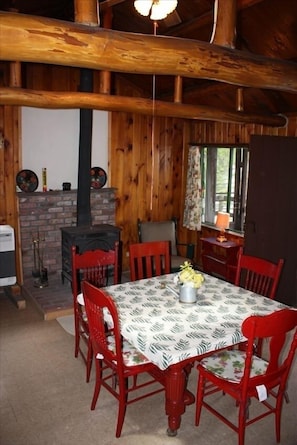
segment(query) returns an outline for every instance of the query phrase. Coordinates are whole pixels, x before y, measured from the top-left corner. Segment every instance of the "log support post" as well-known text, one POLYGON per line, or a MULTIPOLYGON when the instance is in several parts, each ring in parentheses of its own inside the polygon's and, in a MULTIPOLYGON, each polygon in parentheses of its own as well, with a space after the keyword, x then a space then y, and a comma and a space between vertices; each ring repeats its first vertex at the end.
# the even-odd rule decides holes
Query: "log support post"
POLYGON ((98 3, 100 3, 95 0, 85 0, 83 1, 79 0, 75 0, 74 3, 75 18, 75 22, 78 23, 91 26, 98 26, 99 22, 98 3))
POLYGON ((236 97, 236 110, 239 112, 243 112, 244 110, 243 92, 243 88, 237 88, 236 97))
POLYGON ((233 48, 235 48, 236 32, 236 24, 237 4, 237 0, 215 0, 214 13, 214 22, 213 31, 211 39, 211 43, 222 46, 233 48))
MULTIPOLYGON (((15 260, 17 283, 12 286, 7 286, 4 291, 19 309, 24 309, 26 306, 26 302, 22 295, 21 285, 23 284, 22 257, 21 250, 21 242, 18 212, 18 203, 15 191, 16 189, 15 178, 18 172, 21 168, 21 146, 20 125, 21 119, 19 106, 9 105, 5 105, 3 116, 4 138, 4 160, 5 170, 14 172, 8 175, 5 184, 5 202, 7 219, 5 223, 14 228, 15 242, 15 260)), ((11 88, 17 87, 21 87, 21 62, 10 62, 10 74, 9 83, 11 88)))
POLYGON ((183 80, 181 76, 176 76, 175 79, 174 100, 174 102, 177 103, 181 103, 182 101, 182 92, 183 80))
MULTIPOLYGON (((105 94, 110 94, 111 90, 111 72, 106 70, 100 72, 100 93, 105 94)), ((112 20, 113 16, 111 7, 109 7, 104 10, 103 15, 103 27, 107 29, 111 29, 112 27, 112 20)))

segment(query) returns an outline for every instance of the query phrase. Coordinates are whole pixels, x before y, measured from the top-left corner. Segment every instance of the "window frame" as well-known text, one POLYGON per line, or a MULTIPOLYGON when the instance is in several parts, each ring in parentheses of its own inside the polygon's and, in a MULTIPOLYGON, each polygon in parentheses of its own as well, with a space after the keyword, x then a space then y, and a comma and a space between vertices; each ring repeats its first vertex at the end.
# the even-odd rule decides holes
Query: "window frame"
POLYGON ((202 187, 201 194, 203 202, 202 219, 202 224, 209 225, 214 225, 214 221, 217 210, 219 200, 216 192, 217 180, 217 149, 229 149, 228 178, 226 198, 223 202, 226 205, 221 210, 230 213, 230 229, 236 232, 243 233, 245 221, 248 184, 249 162, 249 146, 246 144, 195 144, 200 147, 201 163, 201 169, 202 187), (235 182, 232 188, 232 181, 235 182), (232 197, 232 192, 235 195, 232 197))

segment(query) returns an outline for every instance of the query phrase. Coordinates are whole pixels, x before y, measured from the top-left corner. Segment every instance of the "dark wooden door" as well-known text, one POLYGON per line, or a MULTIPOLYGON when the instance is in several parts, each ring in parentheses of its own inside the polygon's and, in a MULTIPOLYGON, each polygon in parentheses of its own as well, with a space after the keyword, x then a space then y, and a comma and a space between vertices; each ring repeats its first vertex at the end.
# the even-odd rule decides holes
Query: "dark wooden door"
POLYGON ((276 297, 280 301, 293 306, 297 306, 297 243, 296 239, 297 233, 297 138, 290 137, 260 136, 251 136, 250 151, 250 167, 245 232, 245 253, 265 258, 277 262, 279 258, 284 258, 285 262, 276 297))

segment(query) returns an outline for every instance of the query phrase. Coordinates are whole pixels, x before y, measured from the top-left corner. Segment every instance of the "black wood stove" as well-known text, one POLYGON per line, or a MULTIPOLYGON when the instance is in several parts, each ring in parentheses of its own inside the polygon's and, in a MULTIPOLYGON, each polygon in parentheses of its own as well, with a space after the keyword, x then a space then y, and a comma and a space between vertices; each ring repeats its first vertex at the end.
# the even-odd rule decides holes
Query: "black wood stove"
POLYGON ((72 280, 71 253, 71 248, 73 245, 77 246, 77 251, 81 253, 87 250, 101 249, 104 250, 113 250, 116 242, 120 242, 120 229, 114 226, 107 224, 101 224, 88 227, 84 226, 68 227, 61 228, 62 242, 62 270, 61 274, 63 284, 65 278, 70 281, 72 280))

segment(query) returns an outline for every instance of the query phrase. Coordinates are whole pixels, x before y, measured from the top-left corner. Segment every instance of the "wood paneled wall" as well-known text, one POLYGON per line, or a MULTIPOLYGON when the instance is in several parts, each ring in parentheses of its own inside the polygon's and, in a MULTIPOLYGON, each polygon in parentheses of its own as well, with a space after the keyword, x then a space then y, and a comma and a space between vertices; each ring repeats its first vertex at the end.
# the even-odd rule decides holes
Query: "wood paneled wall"
MULTIPOLYGON (((137 218, 145 220, 160 220, 177 216, 179 241, 199 244, 200 233, 182 228, 183 203, 186 177, 188 147, 190 142, 200 143, 249 144, 250 134, 261 134, 297 136, 297 116, 292 116, 285 128, 271 128, 258 125, 243 125, 214 122, 203 122, 160 117, 145 116, 133 113, 112 112, 110 116, 109 141, 109 170, 110 186, 117 188, 116 224, 122 229, 123 251, 123 269, 128 267, 127 251, 129 243, 137 241, 137 218)), ((0 149, 0 199, 0 222, 18 228, 19 222, 15 191, 15 175, 22 167, 21 157, 20 122, 18 117, 19 107, 2 107, 0 109, 0 125, 3 129, 7 144, 6 149, 0 149)), ((77 90, 79 81, 78 69, 62 67, 49 67, 45 65, 29 64, 23 74, 26 86, 33 89, 52 90, 77 90)), ((123 84, 115 86, 115 94, 132 95, 131 85, 123 84)), ((16 251, 18 255, 17 274, 19 283, 21 280, 21 272, 20 244, 17 239, 16 251)), ((94 77, 94 91, 99 91, 99 71, 94 77)), ((199 263, 199 247, 195 252, 199 263)), ((142 94, 133 89, 133 96, 142 94)))
POLYGON ((178 236, 181 242, 191 242, 197 245, 195 262, 200 263, 200 233, 182 228, 183 204, 186 178, 188 146, 191 141, 200 144, 249 144, 251 134, 261 134, 297 136, 297 117, 290 117, 287 127, 278 129, 254 125, 244 125, 215 122, 202 122, 177 119, 155 117, 154 134, 152 143, 152 118, 135 114, 119 113, 112 113, 109 154, 111 186, 118 188, 117 200, 116 223, 122 228, 123 251, 123 265, 124 269, 128 267, 128 261, 127 252, 129 243, 137 241, 137 218, 148 220, 161 220, 176 216, 178 220, 178 236))
POLYGON ((255 124, 242 124, 244 125, 230 123, 218 122, 202 122, 192 121, 192 140, 198 143, 219 144, 223 143, 230 144, 249 144, 250 139, 250 135, 254 134, 261 135, 290 136, 297 136, 297 115, 289 117, 287 125, 282 128, 276 128, 255 124))
POLYGON ((22 163, 21 142, 20 138, 21 130, 20 107, 8 106, 0 106, 0 131, 3 135, 4 140, 2 149, 0 147, 0 224, 9 225, 13 227, 15 232, 16 258, 16 274, 18 281, 22 283, 23 279, 22 270, 22 260, 20 246, 19 213, 18 204, 15 193, 16 189, 15 179, 22 163))
MULTIPOLYGON (((112 113, 111 122, 110 149, 109 157, 110 165, 110 186, 118 188, 118 194, 116 216, 116 223, 122 230, 122 235, 124 259, 124 269, 129 264, 127 255, 129 243, 138 241, 137 226, 137 219, 146 220, 156 220, 169 219, 174 216, 180 218, 183 211, 183 200, 186 169, 184 168, 186 151, 186 145, 184 141, 185 135, 189 134, 189 122, 172 118, 154 118, 135 114, 117 113, 112 113)), ((189 135, 185 138, 189 141, 189 135)), ((181 232, 181 239, 184 238, 181 232)))

